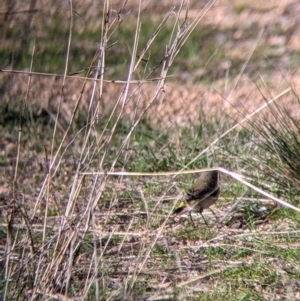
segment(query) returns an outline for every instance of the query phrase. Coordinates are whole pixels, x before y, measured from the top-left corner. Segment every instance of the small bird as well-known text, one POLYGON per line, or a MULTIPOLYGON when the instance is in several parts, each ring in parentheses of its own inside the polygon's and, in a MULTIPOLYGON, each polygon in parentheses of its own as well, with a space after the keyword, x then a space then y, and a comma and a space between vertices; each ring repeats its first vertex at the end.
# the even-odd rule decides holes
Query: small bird
POLYGON ((209 207, 215 203, 218 199, 220 192, 218 184, 219 172, 216 170, 213 171, 209 171, 201 173, 200 177, 196 180, 193 186, 188 190, 186 195, 181 202, 174 212, 176 214, 180 214, 189 213, 191 219, 192 221, 191 211, 199 212, 207 225, 208 225, 203 215, 202 214, 203 210, 209 208, 215 216, 213 211, 209 207))

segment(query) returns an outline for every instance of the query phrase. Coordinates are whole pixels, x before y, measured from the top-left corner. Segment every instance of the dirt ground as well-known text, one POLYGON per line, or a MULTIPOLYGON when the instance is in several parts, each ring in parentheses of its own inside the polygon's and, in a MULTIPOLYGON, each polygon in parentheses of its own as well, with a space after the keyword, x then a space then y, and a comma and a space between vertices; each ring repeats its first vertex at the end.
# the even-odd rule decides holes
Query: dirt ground
MULTIPOLYGON (((233 1, 221 0, 216 2, 203 18, 199 26, 210 26, 221 32, 218 37, 222 41, 226 35, 227 42, 216 46, 217 53, 211 60, 216 67, 212 71, 209 67, 211 61, 204 65, 195 66, 194 71, 186 71, 184 67, 172 75, 167 79, 163 95, 159 101, 154 102, 152 107, 147 114, 148 118, 151 123, 161 122, 167 126, 180 125, 192 125, 197 123, 200 108, 209 116, 222 116, 227 115, 236 120, 254 111, 267 100, 285 91, 278 103, 285 106, 291 112, 296 114, 294 96, 292 89, 297 93, 300 83, 298 57, 297 53, 300 47, 299 34, 299 23, 300 3, 294 0, 282 1, 274 0, 265 2, 238 0, 233 1), (208 83, 204 79, 208 76, 213 79, 208 83), (243 63, 236 66, 236 60, 243 63), (237 73, 234 77, 230 76, 232 72, 237 73)), ((62 79, 58 76, 33 76, 29 96, 30 101, 36 103, 51 114, 55 114, 58 100, 60 96, 62 79)), ((13 74, 9 72, 1 72, 0 77, 5 87, 3 98, 6 102, 21 95, 25 95, 27 90, 28 76, 23 74, 13 74)), ((71 115, 71 109, 81 92, 82 80, 73 77, 68 79, 64 92, 65 100, 62 107, 62 119, 68 122, 71 115)), ((159 13, 163 15, 173 7, 179 8, 181 1, 141 1, 142 17, 152 12, 154 19, 159 13)), ((124 84, 106 83, 103 88, 102 105, 104 114, 110 112, 124 88, 124 84)), ((151 97, 155 88, 155 84, 144 84, 136 99, 128 103, 126 107, 126 115, 133 116, 138 102, 138 107, 142 110, 151 97)), ((73 1, 74 9, 86 20, 97 20, 97 4, 93 1, 83 4, 79 1, 73 1)), ((189 17, 192 21, 204 8, 206 1, 192 1, 189 12, 189 17)), ((89 82, 84 91, 82 105, 87 106, 94 85, 89 82)), ((124 12, 136 13, 139 1, 128 1, 124 12)), ((35 8, 40 12, 45 13, 48 1, 40 1, 35 8)), ((123 1, 111 1, 111 8, 116 10, 120 8, 123 1)), ((17 3, 13 9, 17 11, 28 9, 25 4, 17 3)), ((55 14, 57 9, 63 5, 58 3, 50 7, 49 14, 55 14)), ((1 11, 5 11, 9 8, 2 3, 1 11)), ((17 22, 17 13, 14 20, 10 26, 17 22)), ((84 48, 89 43, 83 42, 84 48)), ((40 17, 38 12, 34 18, 40 17)))

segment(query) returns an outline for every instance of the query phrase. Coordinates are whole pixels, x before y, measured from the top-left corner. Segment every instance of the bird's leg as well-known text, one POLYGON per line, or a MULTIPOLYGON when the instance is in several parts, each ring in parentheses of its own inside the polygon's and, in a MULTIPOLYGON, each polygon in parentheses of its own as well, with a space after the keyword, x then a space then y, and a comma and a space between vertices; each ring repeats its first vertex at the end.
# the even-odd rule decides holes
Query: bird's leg
POLYGON ((219 222, 219 219, 211 208, 209 208, 218 222, 219 222))
POLYGON ((206 225, 207 227, 208 225, 208 224, 202 213, 202 210, 199 211, 199 212, 201 215, 206 225))
POLYGON ((189 214, 192 225, 195 227, 195 226, 194 222, 192 218, 191 211, 189 211, 189 214))

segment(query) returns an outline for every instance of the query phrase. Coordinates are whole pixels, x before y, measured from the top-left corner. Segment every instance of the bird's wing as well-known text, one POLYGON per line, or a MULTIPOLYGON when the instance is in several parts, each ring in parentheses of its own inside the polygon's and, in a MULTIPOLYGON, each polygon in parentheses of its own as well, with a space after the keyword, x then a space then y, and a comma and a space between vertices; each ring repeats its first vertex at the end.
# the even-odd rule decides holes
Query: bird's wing
POLYGON ((201 202, 202 200, 206 198, 212 194, 218 189, 218 185, 217 185, 213 188, 210 187, 203 190, 203 189, 201 190, 197 189, 199 190, 190 189, 187 191, 187 195, 185 199, 186 201, 196 199, 200 201, 201 202))
POLYGON ((219 189, 218 185, 213 189, 204 191, 201 193, 201 197, 200 195, 195 195, 195 194, 192 196, 187 195, 182 201, 179 205, 175 210, 174 213, 179 213, 183 214, 190 211, 193 211, 195 207, 199 206, 204 200, 211 196, 214 196, 219 194, 219 189), (190 205, 189 201, 193 201, 191 200, 195 200, 195 202, 191 204, 190 205))

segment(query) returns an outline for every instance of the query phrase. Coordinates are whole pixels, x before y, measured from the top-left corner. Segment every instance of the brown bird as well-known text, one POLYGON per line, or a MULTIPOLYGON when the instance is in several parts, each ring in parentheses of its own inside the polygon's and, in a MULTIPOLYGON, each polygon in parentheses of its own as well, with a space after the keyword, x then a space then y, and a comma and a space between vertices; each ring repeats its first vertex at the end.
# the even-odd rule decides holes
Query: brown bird
POLYGON ((188 190, 186 195, 181 202, 174 212, 176 214, 180 214, 189 213, 191 219, 192 221, 191 212, 194 211, 200 213, 207 226, 207 222, 202 214, 203 210, 209 208, 215 216, 213 211, 209 207, 215 203, 218 199, 220 192, 218 184, 219 174, 217 170, 209 171, 201 173, 200 177, 196 180, 193 186, 188 190))

